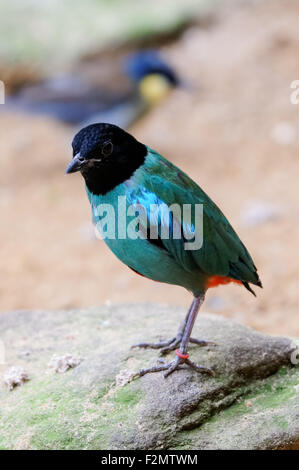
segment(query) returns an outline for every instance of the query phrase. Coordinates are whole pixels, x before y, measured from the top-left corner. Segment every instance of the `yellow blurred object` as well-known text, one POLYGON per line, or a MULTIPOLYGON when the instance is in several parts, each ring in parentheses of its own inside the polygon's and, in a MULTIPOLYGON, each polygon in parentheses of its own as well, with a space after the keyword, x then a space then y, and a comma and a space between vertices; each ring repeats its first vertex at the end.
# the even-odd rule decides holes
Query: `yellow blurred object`
POLYGON ((171 85, 168 80, 159 74, 150 74, 141 80, 139 84, 139 90, 141 95, 144 100, 148 105, 152 106, 158 103, 164 99, 168 94, 171 88, 171 85))

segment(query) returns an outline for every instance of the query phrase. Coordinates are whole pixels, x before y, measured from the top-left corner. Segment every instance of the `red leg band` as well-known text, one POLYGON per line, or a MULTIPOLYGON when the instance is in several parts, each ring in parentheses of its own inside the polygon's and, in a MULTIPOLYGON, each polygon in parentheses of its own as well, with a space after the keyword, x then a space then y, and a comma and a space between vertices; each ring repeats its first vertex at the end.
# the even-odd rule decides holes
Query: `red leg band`
POLYGON ((188 353, 184 354, 181 353, 179 349, 178 349, 175 351, 177 356, 182 359, 186 359, 185 360, 189 358, 189 354, 188 353))

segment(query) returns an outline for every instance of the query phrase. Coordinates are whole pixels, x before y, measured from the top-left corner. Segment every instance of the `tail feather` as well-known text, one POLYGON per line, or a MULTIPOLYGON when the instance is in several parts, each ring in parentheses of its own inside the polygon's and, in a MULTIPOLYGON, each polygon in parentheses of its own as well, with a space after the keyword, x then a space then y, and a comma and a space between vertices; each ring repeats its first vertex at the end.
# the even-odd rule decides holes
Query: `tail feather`
MULTIPOLYGON (((246 289, 250 292, 256 297, 256 294, 251 287, 248 282, 244 281, 242 281, 242 283, 246 289)), ((260 280, 257 274, 257 281, 253 284, 261 288, 263 288, 262 282, 260 280)))
POLYGON ((242 281, 242 283, 246 289, 250 292, 256 297, 256 293, 254 291, 250 286, 248 282, 244 281, 242 281))

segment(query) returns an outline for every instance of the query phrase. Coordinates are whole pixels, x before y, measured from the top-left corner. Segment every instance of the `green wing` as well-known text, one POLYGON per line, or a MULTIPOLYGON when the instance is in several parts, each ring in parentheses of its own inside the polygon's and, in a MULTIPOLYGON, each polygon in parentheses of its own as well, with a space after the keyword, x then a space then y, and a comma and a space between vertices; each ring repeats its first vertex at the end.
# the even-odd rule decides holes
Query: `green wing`
MULTIPOLYGON (((166 250, 182 264, 187 271, 198 269, 208 275, 227 276, 242 281, 245 286, 251 290, 247 284, 250 283, 261 286, 257 271, 252 259, 246 248, 221 211, 200 187, 183 172, 178 168, 153 150, 149 149, 147 160, 142 173, 140 185, 153 194, 169 206, 175 202, 182 208, 184 204, 203 204, 203 243, 201 248, 197 250, 184 250, 184 238, 177 240, 161 240, 166 250)), ((196 227, 196 222, 193 218, 193 226, 196 227)))

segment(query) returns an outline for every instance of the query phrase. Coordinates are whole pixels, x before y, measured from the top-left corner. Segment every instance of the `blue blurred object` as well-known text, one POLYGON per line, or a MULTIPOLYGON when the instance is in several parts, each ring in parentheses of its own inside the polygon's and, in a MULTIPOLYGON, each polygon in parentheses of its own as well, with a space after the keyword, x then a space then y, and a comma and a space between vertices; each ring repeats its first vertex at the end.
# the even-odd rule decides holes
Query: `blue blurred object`
POLYGON ((180 86, 180 81, 176 73, 171 66, 167 64, 158 51, 151 49, 147 49, 136 52, 126 57, 125 62, 125 70, 128 76, 133 80, 138 83, 145 77, 149 75, 155 74, 160 75, 166 78, 172 86, 180 86))
MULTIPOLYGON (((146 49, 131 54, 124 58, 120 70, 119 77, 115 72, 111 72, 111 78, 106 76, 104 84, 92 83, 82 74, 64 75, 50 78, 38 84, 25 87, 20 91, 7 99, 5 109, 25 112, 35 114, 47 115, 66 123, 80 127, 97 122, 110 122, 123 128, 127 128, 149 109, 163 99, 172 88, 180 85, 180 80, 171 66, 167 64, 158 51, 146 49), (122 85, 129 79, 129 86, 122 89, 122 85)), ((100 61, 97 67, 99 78, 103 71, 100 61)), ((80 67, 84 70, 87 66, 83 63, 80 67)), ((113 66, 114 60, 110 59, 113 66)))

